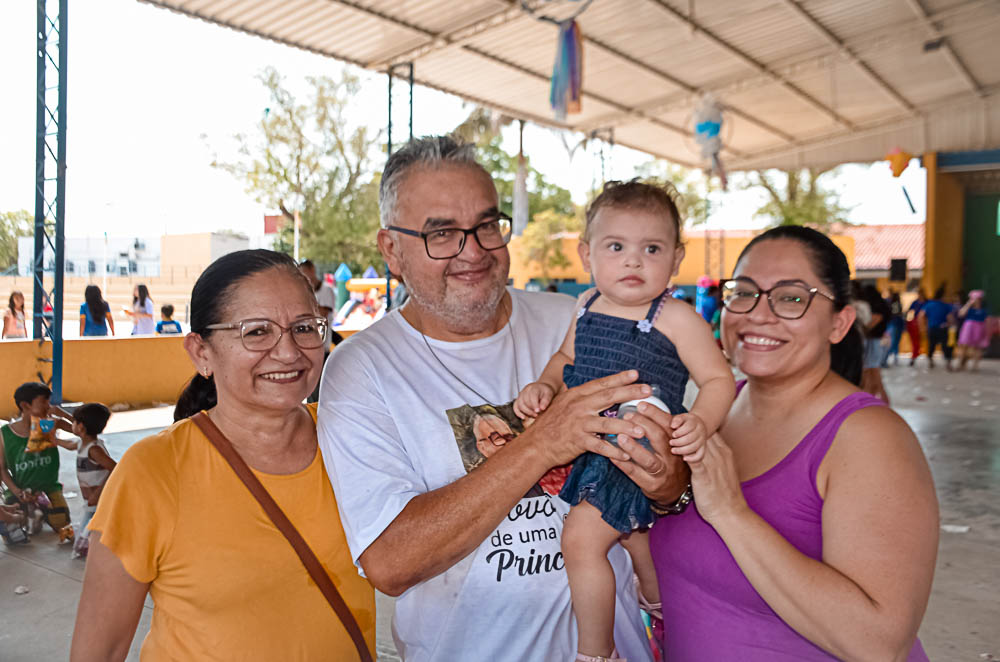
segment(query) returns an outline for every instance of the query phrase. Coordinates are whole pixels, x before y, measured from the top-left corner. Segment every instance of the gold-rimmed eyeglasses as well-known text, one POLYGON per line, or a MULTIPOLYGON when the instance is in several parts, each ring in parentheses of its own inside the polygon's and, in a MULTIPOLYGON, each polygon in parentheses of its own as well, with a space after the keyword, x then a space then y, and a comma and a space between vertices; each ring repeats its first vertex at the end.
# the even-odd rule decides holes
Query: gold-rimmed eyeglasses
POLYGON ((329 323, 327 319, 319 316, 299 318, 288 327, 282 326, 271 320, 264 318, 247 319, 231 323, 222 323, 207 325, 205 330, 239 330, 244 348, 253 351, 266 351, 275 347, 286 332, 290 332, 293 341, 300 349, 313 349, 323 346, 326 341, 329 323))

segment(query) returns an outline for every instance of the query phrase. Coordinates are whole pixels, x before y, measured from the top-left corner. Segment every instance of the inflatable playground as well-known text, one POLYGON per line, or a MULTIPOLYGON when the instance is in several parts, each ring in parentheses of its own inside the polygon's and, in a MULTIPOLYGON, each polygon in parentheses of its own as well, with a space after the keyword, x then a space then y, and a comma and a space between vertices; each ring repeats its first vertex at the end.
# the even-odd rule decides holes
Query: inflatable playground
MULTIPOLYGON (((335 290, 337 297, 337 309, 332 323, 335 329, 355 331, 363 329, 382 317, 386 310, 386 279, 379 277, 373 267, 369 266, 361 277, 353 278, 347 266, 342 264, 335 273, 326 275, 326 281, 335 290)), ((388 283, 394 293, 399 283, 395 278, 388 283)))

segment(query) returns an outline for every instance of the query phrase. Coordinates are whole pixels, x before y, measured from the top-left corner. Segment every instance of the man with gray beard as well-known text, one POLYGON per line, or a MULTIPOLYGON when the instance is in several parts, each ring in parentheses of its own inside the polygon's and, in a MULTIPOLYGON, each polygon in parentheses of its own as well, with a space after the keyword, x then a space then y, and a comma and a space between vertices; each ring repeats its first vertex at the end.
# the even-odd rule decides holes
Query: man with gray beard
MULTIPOLYGON (((575 301, 560 294, 525 292, 508 287, 510 219, 499 210, 496 190, 488 173, 475 161, 472 147, 443 136, 413 141, 389 157, 381 180, 379 248, 393 273, 402 274, 411 295, 407 304, 341 344, 328 363, 320 389, 319 440, 354 561, 377 589, 397 597, 392 629, 398 650, 405 661, 458 660, 572 660, 576 650, 576 633, 559 540, 568 505, 552 494, 531 490, 546 474, 589 450, 610 457, 657 502, 672 503, 688 483, 683 462, 669 452, 665 429, 643 415, 626 421, 598 415, 610 405, 650 395, 649 386, 634 384, 635 372, 620 373, 561 393, 529 427, 513 414, 512 403, 523 386, 535 380, 560 344, 571 321, 575 301), (498 413, 517 435, 484 461, 476 445, 475 420, 498 413), (655 452, 647 452, 630 438, 647 435, 655 452), (599 434, 620 434, 620 450, 602 440, 599 434)), ((652 659, 637 605, 629 558, 618 545, 610 553, 617 589, 615 644, 631 662, 652 659)))

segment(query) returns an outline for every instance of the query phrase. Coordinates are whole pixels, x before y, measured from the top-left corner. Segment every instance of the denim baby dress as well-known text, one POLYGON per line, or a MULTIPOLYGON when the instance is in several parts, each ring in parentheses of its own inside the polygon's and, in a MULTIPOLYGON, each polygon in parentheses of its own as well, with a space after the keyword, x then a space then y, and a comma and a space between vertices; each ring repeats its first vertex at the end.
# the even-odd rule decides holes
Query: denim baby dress
MULTIPOLYGON (((639 374, 637 382, 659 386, 661 399, 673 414, 684 413, 683 400, 689 372, 681 361, 673 342, 653 326, 671 290, 667 290, 652 301, 646 317, 639 322, 589 311, 591 306, 600 295, 597 291, 578 312, 575 333, 575 364, 565 366, 563 378, 568 388, 629 369, 637 369, 639 374)), ((601 511, 603 520, 622 533, 650 526, 656 519, 647 499, 638 486, 604 456, 588 452, 577 458, 559 496, 573 506, 585 500, 601 511)), ((617 405, 606 411, 605 415, 614 416, 617 410, 617 405)), ((649 440, 644 438, 638 441, 648 448, 649 440)))

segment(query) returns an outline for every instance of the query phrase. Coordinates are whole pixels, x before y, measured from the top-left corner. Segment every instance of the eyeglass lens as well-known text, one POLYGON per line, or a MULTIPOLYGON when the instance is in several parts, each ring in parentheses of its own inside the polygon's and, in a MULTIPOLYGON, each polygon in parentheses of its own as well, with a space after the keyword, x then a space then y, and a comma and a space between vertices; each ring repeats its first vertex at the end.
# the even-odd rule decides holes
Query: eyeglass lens
POLYGON ((724 292, 724 303, 727 309, 736 313, 749 313, 758 302, 758 297, 768 298, 768 304, 776 316, 788 319, 796 319, 800 317, 806 312, 812 297, 808 288, 795 285, 783 285, 773 288, 769 294, 762 292, 758 287, 751 283, 736 280, 735 283, 726 285, 724 292))
MULTIPOLYGON (((461 253, 467 237, 467 232, 457 228, 446 228, 428 233, 425 238, 428 255, 436 259, 444 259, 454 257, 461 253)), ((475 227, 472 232, 475 236, 480 246, 485 250, 493 250, 501 248, 509 242, 511 235, 511 222, 503 217, 482 223, 475 227)))
MULTIPOLYGON (((244 346, 248 349, 257 351, 270 349, 277 344, 283 332, 282 328, 269 320, 247 320, 241 323, 241 334, 244 346)), ((297 320, 287 331, 291 336, 296 345, 303 349, 312 349, 322 346, 326 339, 327 322, 321 318, 297 320)))

